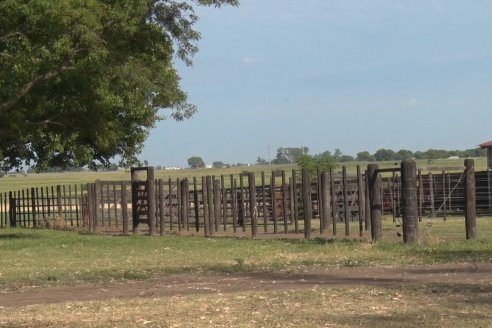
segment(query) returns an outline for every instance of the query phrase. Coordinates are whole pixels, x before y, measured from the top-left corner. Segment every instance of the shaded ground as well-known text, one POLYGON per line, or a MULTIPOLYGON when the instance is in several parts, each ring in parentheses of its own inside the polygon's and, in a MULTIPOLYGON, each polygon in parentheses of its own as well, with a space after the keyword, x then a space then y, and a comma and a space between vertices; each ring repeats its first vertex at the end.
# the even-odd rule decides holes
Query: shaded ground
POLYGON ((372 268, 316 268, 300 274, 284 273, 255 273, 215 274, 188 274, 172 276, 165 276, 152 281, 140 281, 123 283, 95 284, 87 284, 71 286, 49 287, 24 287, 14 292, 5 292, 0 295, 0 307, 11 307, 38 304, 60 303, 71 301, 103 300, 113 298, 161 297, 198 294, 229 293, 259 290, 263 291, 292 290, 320 287, 328 288, 334 287, 375 286, 387 287, 409 285, 419 285, 445 283, 455 283, 466 284, 482 282, 492 282, 492 263, 468 263, 446 264, 419 266, 372 268))

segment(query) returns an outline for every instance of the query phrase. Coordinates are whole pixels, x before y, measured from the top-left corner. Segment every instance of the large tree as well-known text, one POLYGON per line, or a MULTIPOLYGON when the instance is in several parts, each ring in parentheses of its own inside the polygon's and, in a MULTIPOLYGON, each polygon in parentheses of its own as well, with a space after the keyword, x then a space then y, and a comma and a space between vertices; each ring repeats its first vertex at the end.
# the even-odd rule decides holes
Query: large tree
POLYGON ((0 5, 0 169, 7 170, 25 164, 36 164, 40 167, 53 166, 76 166, 104 164, 114 157, 120 158, 123 164, 132 164, 155 122, 168 116, 178 120, 191 117, 197 108, 187 102, 187 94, 180 88, 178 74, 172 62, 176 57, 191 65, 200 35, 193 27, 198 18, 193 11, 194 6, 202 5, 206 6, 237 5, 240 0, 118 0, 25 0, 1 0, 0 5), (166 114, 160 109, 169 109, 166 114))

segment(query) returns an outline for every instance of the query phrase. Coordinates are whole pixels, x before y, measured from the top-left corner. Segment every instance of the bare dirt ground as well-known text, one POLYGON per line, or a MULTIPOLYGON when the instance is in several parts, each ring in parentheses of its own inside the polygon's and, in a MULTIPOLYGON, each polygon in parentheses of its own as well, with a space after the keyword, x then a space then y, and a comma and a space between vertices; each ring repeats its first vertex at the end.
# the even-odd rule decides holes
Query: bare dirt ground
POLYGON ((368 286, 395 287, 407 285, 420 285, 446 283, 467 284, 483 282, 492 282, 492 262, 490 263, 465 263, 413 266, 364 268, 314 268, 302 273, 278 273, 186 274, 171 276, 166 276, 150 281, 138 281, 122 283, 94 284, 82 284, 71 286, 43 287, 24 287, 12 292, 5 292, 0 294, 0 307, 12 307, 39 304, 60 303, 74 301, 102 300, 114 298, 161 297, 211 293, 232 293, 248 291, 274 291, 302 289, 315 287, 326 288, 335 288, 361 286, 368 286))

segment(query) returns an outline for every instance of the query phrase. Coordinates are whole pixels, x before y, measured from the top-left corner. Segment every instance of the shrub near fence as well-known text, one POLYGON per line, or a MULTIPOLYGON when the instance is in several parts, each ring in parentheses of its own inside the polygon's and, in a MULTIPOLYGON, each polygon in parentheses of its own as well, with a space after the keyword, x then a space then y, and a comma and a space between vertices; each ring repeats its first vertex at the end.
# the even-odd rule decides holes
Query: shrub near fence
MULTIPOLYGON (((172 233, 192 234, 202 233, 206 236, 225 235, 295 235, 308 232, 309 226, 320 236, 362 236, 372 229, 369 211, 368 181, 365 174, 359 169, 357 176, 348 176, 344 167, 341 172, 320 172, 307 184, 301 181, 302 175, 300 171, 263 173, 257 175, 246 173, 238 175, 184 179, 155 180, 155 227, 161 234, 172 233)), ((135 230, 137 223, 132 219, 134 212, 132 205, 132 186, 130 182, 97 181, 93 184, 36 188, 0 194, 0 217, 1 227, 13 226, 34 227, 38 221, 57 216, 62 217, 68 226, 88 228, 93 231, 127 234, 135 230)), ((436 215, 464 214, 464 183, 461 173, 444 172, 438 176, 418 173, 418 208, 420 217, 436 215)), ((401 180, 398 173, 385 174, 381 181, 380 194, 383 214, 392 215, 395 220, 401 213, 401 180)), ((489 194, 482 189, 483 172, 477 172, 477 208, 479 212, 488 213, 485 204, 489 194)), ((148 225, 141 223, 142 228, 147 229, 148 225)), ((143 214, 142 223, 147 219, 143 214)))

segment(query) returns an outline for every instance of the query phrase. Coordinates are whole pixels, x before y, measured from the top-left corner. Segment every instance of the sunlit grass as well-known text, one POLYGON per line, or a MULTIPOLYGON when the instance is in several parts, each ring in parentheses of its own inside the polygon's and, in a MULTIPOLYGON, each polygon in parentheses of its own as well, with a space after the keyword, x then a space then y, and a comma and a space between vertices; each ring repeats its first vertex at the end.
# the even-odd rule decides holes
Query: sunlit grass
POLYGON ((84 235, 70 232, 24 229, 5 229, 0 231, 0 289, 8 289, 26 285, 68 284, 80 282, 101 282, 115 280, 145 280, 165 275, 188 272, 291 271, 301 271, 312 266, 372 266, 474 261, 490 261, 492 257, 492 220, 488 218, 478 219, 479 240, 464 241, 464 227, 460 219, 435 222, 426 233, 427 237, 420 245, 408 246, 398 240, 390 222, 385 223, 385 234, 384 241, 376 243, 351 239, 314 238, 310 240, 296 239, 279 239, 257 240, 246 238, 216 238, 165 236, 167 237, 84 235))

